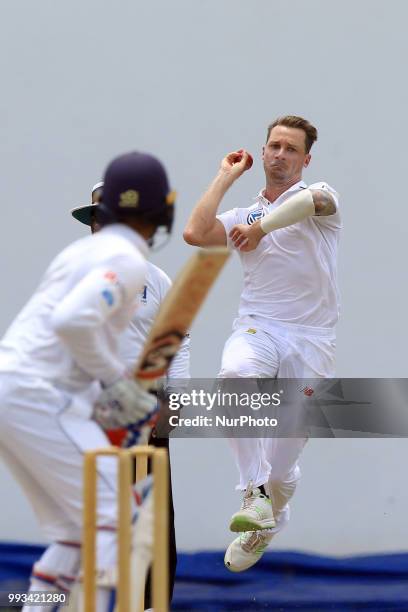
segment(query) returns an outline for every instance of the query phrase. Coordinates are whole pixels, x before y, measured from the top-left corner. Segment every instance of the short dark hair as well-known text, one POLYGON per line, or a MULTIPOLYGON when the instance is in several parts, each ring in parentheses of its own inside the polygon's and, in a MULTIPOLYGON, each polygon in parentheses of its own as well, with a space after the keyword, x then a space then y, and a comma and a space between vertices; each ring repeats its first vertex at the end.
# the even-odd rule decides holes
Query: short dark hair
POLYGON ((311 148, 313 144, 318 138, 318 133, 316 128, 308 121, 302 117, 290 115, 286 115, 278 118, 275 120, 268 126, 266 142, 268 142, 272 129, 277 126, 283 126, 287 127, 300 129, 305 132, 305 147, 306 153, 309 153, 311 148))

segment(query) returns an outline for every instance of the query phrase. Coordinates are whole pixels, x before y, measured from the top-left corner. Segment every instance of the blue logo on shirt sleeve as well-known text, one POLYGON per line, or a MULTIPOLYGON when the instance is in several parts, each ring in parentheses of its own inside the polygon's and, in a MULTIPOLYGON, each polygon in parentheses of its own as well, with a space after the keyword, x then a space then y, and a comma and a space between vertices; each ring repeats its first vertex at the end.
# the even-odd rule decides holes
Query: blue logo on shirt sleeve
POLYGON ((109 307, 112 307, 114 303, 114 298, 113 294, 110 290, 106 289, 102 291, 102 296, 106 302, 109 307))

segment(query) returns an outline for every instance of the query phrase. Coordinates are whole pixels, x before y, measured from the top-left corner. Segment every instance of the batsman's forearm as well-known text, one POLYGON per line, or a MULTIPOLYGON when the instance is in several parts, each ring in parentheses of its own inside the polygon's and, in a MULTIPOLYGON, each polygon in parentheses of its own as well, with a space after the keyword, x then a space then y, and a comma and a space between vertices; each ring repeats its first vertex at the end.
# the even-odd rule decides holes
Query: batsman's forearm
POLYGON ((216 222, 216 215, 220 204, 224 196, 234 181, 229 175, 223 172, 219 172, 207 190, 194 208, 187 223, 184 233, 184 237, 187 242, 192 243, 197 242, 204 238, 208 232, 210 232, 216 222))

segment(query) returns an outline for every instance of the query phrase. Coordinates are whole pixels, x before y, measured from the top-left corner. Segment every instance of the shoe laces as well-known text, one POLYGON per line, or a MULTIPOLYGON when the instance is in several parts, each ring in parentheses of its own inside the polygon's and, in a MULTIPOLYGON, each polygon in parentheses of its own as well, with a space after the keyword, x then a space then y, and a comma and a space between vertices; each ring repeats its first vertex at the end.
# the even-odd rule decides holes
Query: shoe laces
POLYGON ((261 531, 245 532, 241 537, 241 547, 245 552, 249 553, 256 552, 260 553, 264 551, 268 544, 269 540, 267 536, 271 536, 270 530, 261 531))
POLYGON ((266 498, 266 496, 259 492, 257 488, 258 493, 256 496, 254 493, 254 489, 253 482, 249 481, 243 500, 241 508, 242 509, 244 510, 252 506, 256 497, 259 498, 266 498))
POLYGON ((252 481, 249 481, 247 486, 243 500, 242 506, 242 510, 247 508, 252 504, 253 500, 253 489, 254 489, 252 481))

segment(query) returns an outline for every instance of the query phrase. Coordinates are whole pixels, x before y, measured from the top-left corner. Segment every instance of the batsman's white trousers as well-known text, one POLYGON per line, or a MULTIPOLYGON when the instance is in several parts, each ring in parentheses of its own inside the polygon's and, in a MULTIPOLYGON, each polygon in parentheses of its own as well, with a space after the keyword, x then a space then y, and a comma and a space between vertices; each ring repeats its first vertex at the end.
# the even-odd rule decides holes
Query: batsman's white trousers
MULTIPOLYGON (((313 328, 276 322, 265 324, 259 323, 256 318, 247 316, 235 321, 233 333, 227 341, 223 353, 219 378, 328 378, 334 376, 335 333, 332 329, 313 328)), ((300 474, 298 459, 306 442, 305 438, 272 438, 235 438, 230 440, 240 477, 237 489, 244 490, 250 480, 255 486, 266 485, 270 490, 277 526, 274 531, 279 531, 289 518, 289 509, 288 502, 295 490, 300 474)))
MULTIPOLYGON (((109 441, 98 425, 90 419, 91 407, 82 397, 74 398, 54 388, 45 381, 24 376, 0 374, 0 453, 31 503, 46 538, 52 542, 80 542, 82 533, 83 491, 83 457, 85 451, 109 445, 109 441)), ((116 508, 116 460, 107 457, 99 460, 97 520, 101 535, 98 539, 98 564, 100 568, 109 567, 113 564, 116 547, 114 543, 117 513, 116 508)))

